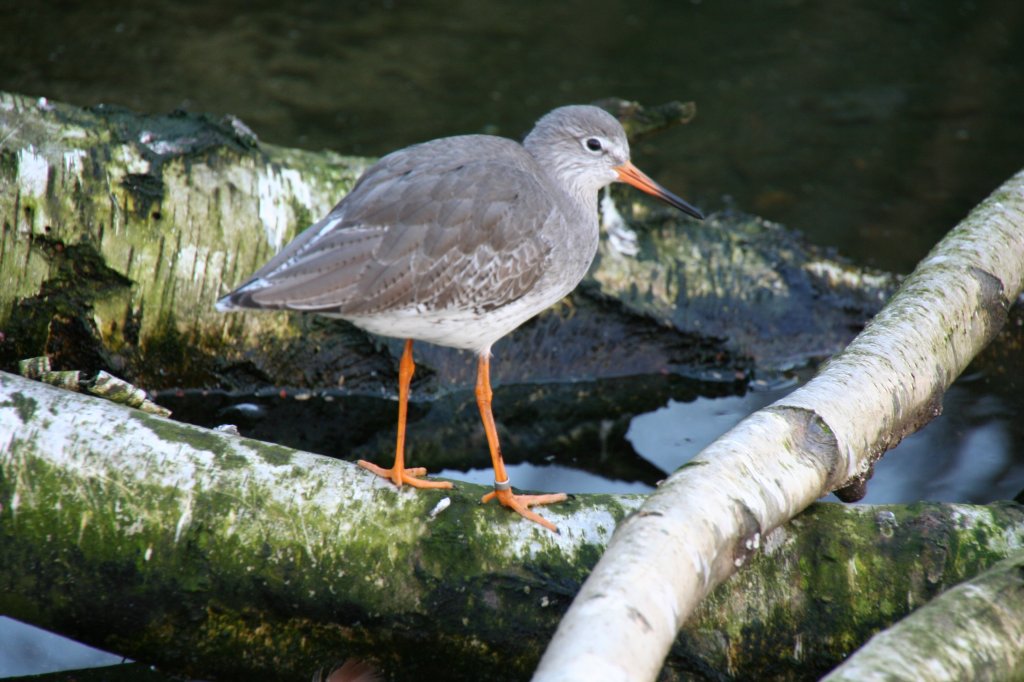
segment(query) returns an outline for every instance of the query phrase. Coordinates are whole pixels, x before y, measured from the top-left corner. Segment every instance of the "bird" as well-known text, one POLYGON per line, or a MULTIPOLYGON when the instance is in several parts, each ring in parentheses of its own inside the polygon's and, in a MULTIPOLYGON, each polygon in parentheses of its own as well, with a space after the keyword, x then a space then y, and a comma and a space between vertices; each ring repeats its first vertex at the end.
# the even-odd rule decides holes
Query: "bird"
POLYGON ((451 481, 428 480, 425 467, 406 468, 404 453, 409 388, 414 371, 413 341, 421 341, 474 352, 478 358, 475 394, 494 469, 494 487, 480 501, 495 501, 557 534, 557 526, 530 508, 567 500, 565 493, 514 494, 504 462, 493 415, 490 373, 491 348, 496 341, 570 293, 584 277, 597 252, 599 241, 598 194, 613 182, 627 183, 699 220, 701 211, 655 182, 632 163, 626 134, 620 122, 604 109, 587 105, 560 106, 541 117, 521 143, 504 137, 476 134, 439 138, 394 151, 370 166, 329 214, 305 230, 237 288, 218 299, 216 310, 285 309, 341 318, 373 334, 406 340, 399 363, 397 443, 391 469, 360 459, 358 465, 398 485, 440 489, 452 487, 451 481))

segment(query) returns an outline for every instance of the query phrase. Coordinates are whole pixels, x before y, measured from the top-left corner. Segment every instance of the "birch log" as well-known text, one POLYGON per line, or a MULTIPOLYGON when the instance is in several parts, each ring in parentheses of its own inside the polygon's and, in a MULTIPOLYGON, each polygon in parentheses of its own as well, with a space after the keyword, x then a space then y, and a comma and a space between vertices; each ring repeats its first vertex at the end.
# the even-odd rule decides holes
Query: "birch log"
POLYGON ((544 513, 561 527, 557 536, 494 505, 479 505, 484 488, 462 483, 453 491, 401 491, 353 464, 175 422, 103 400, 0 372, 0 612, 133 658, 205 678, 307 679, 314 667, 353 655, 373 660, 405 679, 469 679, 483 665, 498 661, 513 677, 528 674, 569 598, 606 543, 617 520, 639 505, 639 496, 584 495, 544 513))
POLYGON ((848 660, 825 678, 823 682, 870 682, 876 680, 916 682, 957 682, 965 680, 1020 680, 1024 674, 1024 554, 1018 554, 1000 562, 985 572, 947 591, 889 629, 875 636, 848 660))
MULTIPOLYGON (((203 679, 306 680, 318 667, 350 655, 374 662, 393 680, 479 680, 523 680, 533 670, 569 601, 603 549, 615 521, 641 505, 638 496, 582 495, 547 512, 562 528, 558 537, 501 509, 477 504, 483 487, 461 484, 456 491, 398 491, 352 464, 177 423, 98 399, 0 372, 0 612, 149 664, 203 679)), ((862 640, 945 588, 1024 548, 1024 508, 1012 502, 983 506, 932 504, 874 507, 821 504, 770 534, 749 568, 714 592, 674 644, 664 679, 676 681, 698 674, 739 679, 802 679, 829 671, 862 640)))
MULTIPOLYGON (((220 315, 212 304, 337 202, 373 160, 290 149, 262 143, 236 119, 193 114, 145 115, 111 107, 84 108, 0 91, 0 367, 11 370, 18 359, 45 354, 54 355, 55 369, 105 370, 150 390, 216 386, 240 389, 266 385, 394 391, 396 362, 364 334, 346 323, 311 315, 259 312, 220 315)), ((500 342, 494 351, 503 361, 498 380, 518 383, 678 372, 726 381, 756 361, 759 368, 799 365, 842 347, 892 289, 895 278, 838 262, 780 226, 731 212, 712 215, 703 225, 676 221, 640 202, 635 192, 602 199, 606 231, 596 266, 582 291, 500 342)), ((473 387, 476 366, 470 356, 422 345, 417 355, 423 388, 473 387)), ((661 111, 686 120, 687 109, 669 106, 661 111)))
POLYGON ((674 474, 616 532, 609 547, 564 617, 533 678, 537 682, 654 680, 679 629, 708 592, 736 570, 760 547, 765 533, 789 520, 826 492, 862 485, 879 456, 940 412, 942 393, 1000 328, 1024 281, 1024 175, 1022 171, 1001 186, 931 251, 867 328, 809 383, 786 398, 750 416, 674 474))

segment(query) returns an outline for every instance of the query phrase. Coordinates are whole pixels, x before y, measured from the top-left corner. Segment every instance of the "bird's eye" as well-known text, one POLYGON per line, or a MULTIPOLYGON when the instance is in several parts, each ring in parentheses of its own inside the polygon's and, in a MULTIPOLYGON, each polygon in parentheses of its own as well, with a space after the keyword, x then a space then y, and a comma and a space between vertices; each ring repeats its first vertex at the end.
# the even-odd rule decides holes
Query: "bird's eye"
POLYGON ((603 146, 600 139, 593 137, 585 139, 584 144, 585 148, 592 152, 599 152, 603 150, 603 146))

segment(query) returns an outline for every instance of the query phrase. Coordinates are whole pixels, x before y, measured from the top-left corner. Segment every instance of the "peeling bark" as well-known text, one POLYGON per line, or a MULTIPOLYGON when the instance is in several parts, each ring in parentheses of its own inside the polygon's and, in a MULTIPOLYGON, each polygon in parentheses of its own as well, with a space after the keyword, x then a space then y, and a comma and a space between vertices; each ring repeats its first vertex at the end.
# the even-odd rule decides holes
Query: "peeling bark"
MULTIPOLYGON (((394 369, 390 355, 362 332, 342 322, 298 314, 257 312, 222 315, 213 310, 214 301, 337 202, 372 160, 287 149, 259 142, 238 120, 189 114, 143 115, 108 107, 86 109, 0 92, 0 368, 11 370, 18 359, 46 354, 55 359, 55 369, 104 370, 151 390, 218 386, 236 389, 273 385, 393 390, 394 369)), ((731 380, 755 361, 763 368, 790 366, 836 351, 875 310, 896 279, 837 262, 780 227, 740 214, 717 214, 703 227, 667 219, 631 195, 602 201, 608 229, 617 237, 602 240, 600 260, 581 292, 495 346, 503 381, 526 381, 671 372, 731 380), (632 256, 615 246, 630 241, 632 256), (622 346, 636 351, 623 358, 622 346)), ((452 351, 423 348, 417 361, 438 371, 426 381, 440 388, 466 384, 465 359, 452 351)), ((686 107, 667 105, 636 130, 692 115, 686 107)))
POLYGON ((216 374, 216 354, 224 348, 258 346, 283 367, 296 365, 281 358, 297 330, 285 315, 266 315, 247 320, 214 312, 212 302, 225 286, 268 259, 297 229, 328 210, 369 164, 369 160, 287 149, 261 143, 239 121, 186 114, 147 116, 112 107, 85 109, 0 92, 0 330, 0 356, 9 367, 18 359, 46 354, 55 360, 55 369, 106 370, 148 388, 208 385, 216 374))
POLYGON ((534 677, 535 681, 654 680, 677 633, 703 597, 744 563, 766 533, 798 514, 820 496, 865 475, 875 460, 937 414, 943 392, 999 329, 1024 282, 1024 175, 1022 171, 1007 181, 935 247, 866 329, 810 382, 782 400, 748 417, 674 474, 618 529, 610 546, 567 612, 534 677))

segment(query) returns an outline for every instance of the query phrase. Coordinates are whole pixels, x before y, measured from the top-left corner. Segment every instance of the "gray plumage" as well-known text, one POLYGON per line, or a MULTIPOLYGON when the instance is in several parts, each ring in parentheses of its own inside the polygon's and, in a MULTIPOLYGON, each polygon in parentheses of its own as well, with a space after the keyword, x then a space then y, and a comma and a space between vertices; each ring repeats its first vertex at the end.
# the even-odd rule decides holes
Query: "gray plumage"
POLYGON ((629 162, 629 148, 622 126, 609 114, 590 105, 558 108, 540 119, 523 144, 495 136, 471 135, 439 139, 392 152, 367 170, 344 199, 328 215, 301 234, 240 287, 219 300, 217 309, 282 308, 339 316, 380 335, 419 339, 487 354, 492 343, 571 291, 586 273, 598 246, 597 191, 622 177, 618 169, 629 162))

